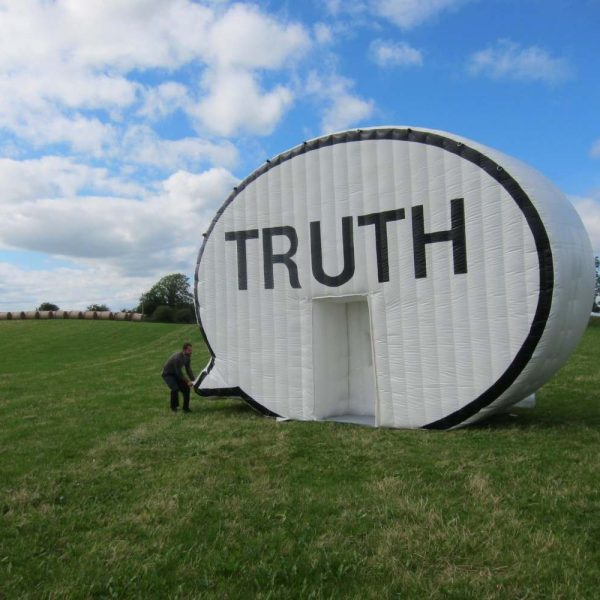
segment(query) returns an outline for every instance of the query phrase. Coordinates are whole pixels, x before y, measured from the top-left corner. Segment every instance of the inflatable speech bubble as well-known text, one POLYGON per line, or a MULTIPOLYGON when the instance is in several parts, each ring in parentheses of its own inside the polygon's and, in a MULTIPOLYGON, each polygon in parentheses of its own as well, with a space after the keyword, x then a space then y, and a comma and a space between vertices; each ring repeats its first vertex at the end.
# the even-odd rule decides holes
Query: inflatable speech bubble
POLYGON ((564 364, 585 330, 594 295, 594 258, 587 233, 569 201, 544 177, 516 160, 471 141, 447 133, 405 128, 379 128, 349 131, 312 140, 275 157, 245 179, 225 201, 204 237, 197 264, 195 288, 197 314, 212 358, 195 385, 201 395, 240 395, 263 413, 301 420, 339 420, 391 427, 449 428, 467 424, 512 405, 534 392, 564 364))

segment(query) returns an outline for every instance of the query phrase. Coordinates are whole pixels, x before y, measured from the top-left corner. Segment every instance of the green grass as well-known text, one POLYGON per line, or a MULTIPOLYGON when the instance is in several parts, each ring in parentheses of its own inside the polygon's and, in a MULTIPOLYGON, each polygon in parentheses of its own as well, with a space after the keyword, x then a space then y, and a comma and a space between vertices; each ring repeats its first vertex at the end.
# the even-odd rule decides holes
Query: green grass
POLYGON ((474 598, 598 598, 600 579, 600 326, 589 327, 578 350, 561 372, 539 392, 536 409, 453 432, 384 430, 329 423, 281 423, 259 416, 240 401, 192 399, 192 415, 168 412, 167 390, 159 376, 163 360, 189 338, 195 343, 193 364, 197 372, 208 358, 196 326, 96 321, 16 321, 0 323, 0 598, 474 598))

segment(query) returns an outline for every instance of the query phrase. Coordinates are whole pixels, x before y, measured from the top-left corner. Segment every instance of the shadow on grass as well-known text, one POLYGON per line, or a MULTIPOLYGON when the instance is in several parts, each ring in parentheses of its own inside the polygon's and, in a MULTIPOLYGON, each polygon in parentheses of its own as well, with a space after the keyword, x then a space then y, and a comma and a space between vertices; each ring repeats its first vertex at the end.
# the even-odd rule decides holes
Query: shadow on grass
MULTIPOLYGON (((563 406, 555 410, 550 407, 527 409, 515 409, 508 412, 494 415, 463 428, 463 430, 483 431, 488 430, 503 430, 516 429, 525 431, 542 429, 546 430, 584 427, 595 429, 600 429, 600 413, 593 414, 588 411, 577 411, 576 402, 575 406, 571 405, 572 410, 568 410, 563 406)), ((230 397, 232 398, 199 398, 199 399, 207 413, 217 413, 221 416, 267 418, 254 409, 241 398, 230 397)), ((362 427, 357 424, 348 424, 352 426, 362 427)))
POLYGON ((479 430, 501 430, 512 429, 529 430, 577 428, 585 427, 595 429, 600 429, 600 417, 596 414, 579 413, 547 410, 535 412, 522 412, 523 409, 512 412, 493 415, 482 421, 470 425, 466 429, 479 430))
POLYGON ((200 402, 204 403, 204 408, 209 412, 217 412, 223 415, 231 414, 232 415, 240 415, 251 414, 261 418, 263 416, 255 410, 242 399, 234 398, 200 398, 200 402))
MULTIPOLYGON (((556 411, 547 408, 543 410, 519 409, 506 413, 493 415, 482 421, 467 426, 464 430, 500 430, 513 429, 528 430, 551 429, 563 429, 567 427, 580 427, 584 426, 589 428, 600 429, 600 415, 581 412, 568 412, 564 410, 556 411)), ((243 400, 234 398, 219 399, 201 399, 207 412, 216 413, 225 416, 229 415, 234 416, 244 415, 259 418, 268 418, 259 413, 243 400)), ((356 424, 349 424, 353 426, 362 427, 356 424)))

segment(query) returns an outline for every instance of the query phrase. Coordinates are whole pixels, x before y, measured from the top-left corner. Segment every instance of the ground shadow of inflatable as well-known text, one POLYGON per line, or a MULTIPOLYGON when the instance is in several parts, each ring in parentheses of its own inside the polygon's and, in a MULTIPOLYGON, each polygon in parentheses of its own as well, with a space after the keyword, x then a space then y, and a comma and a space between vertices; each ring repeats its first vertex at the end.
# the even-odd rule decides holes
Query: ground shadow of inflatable
MULTIPOLYGON (((522 431, 578 429, 582 427, 600 430, 600 413, 596 412, 584 411, 574 413, 546 408, 547 409, 522 409, 507 413, 493 415, 484 420, 460 429, 460 431, 493 431, 518 430, 522 431)), ((205 403, 205 411, 223 416, 254 418, 261 419, 265 417, 242 399, 232 397, 209 399, 205 403)), ((399 433, 408 430, 398 429, 399 433)), ((361 427, 361 425, 353 424, 355 426, 361 427)))
POLYGON ((574 429, 582 427, 596 429, 600 429, 600 414, 588 412, 570 413, 561 411, 553 412, 547 409, 542 412, 526 412, 516 411, 508 413, 493 415, 482 421, 469 426, 465 429, 482 431, 487 430, 501 430, 516 429, 524 431, 530 431, 543 429, 547 430, 556 429, 554 430, 574 429))
POLYGON ((233 397, 229 398, 208 398, 204 400, 205 408, 206 412, 213 413, 219 413, 219 415, 230 415, 234 416, 247 415, 252 415, 258 418, 262 418, 263 416, 242 399, 233 397))

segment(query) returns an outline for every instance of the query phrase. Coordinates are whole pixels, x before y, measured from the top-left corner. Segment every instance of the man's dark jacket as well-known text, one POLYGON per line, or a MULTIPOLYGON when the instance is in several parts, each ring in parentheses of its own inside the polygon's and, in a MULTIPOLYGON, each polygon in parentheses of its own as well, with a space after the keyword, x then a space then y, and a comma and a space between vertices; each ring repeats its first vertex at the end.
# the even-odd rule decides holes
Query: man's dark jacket
POLYGON ((190 380, 195 380, 195 376, 191 369, 191 357, 182 351, 175 353, 168 359, 163 368, 162 376, 173 376, 180 380, 182 380, 187 382, 188 380, 183 373, 184 367, 190 380))

